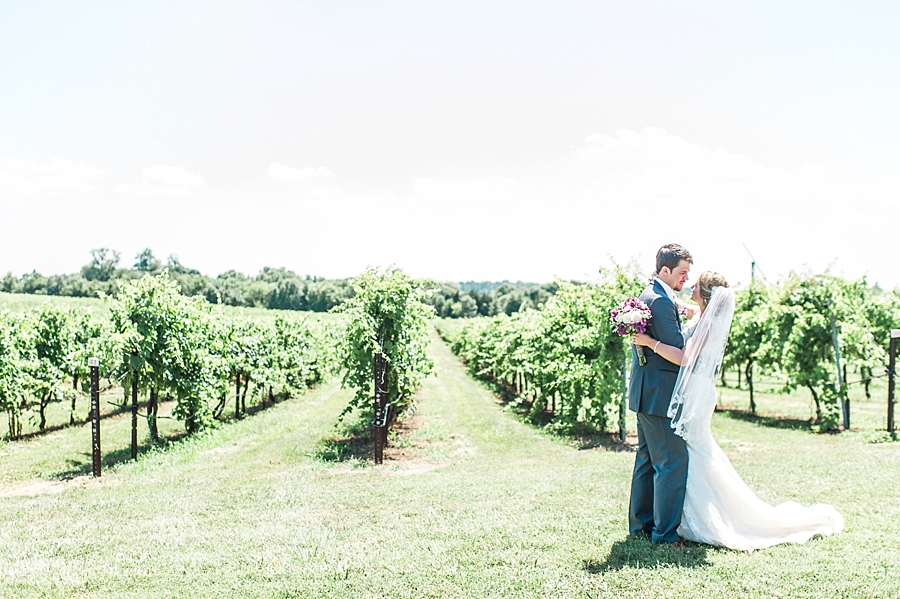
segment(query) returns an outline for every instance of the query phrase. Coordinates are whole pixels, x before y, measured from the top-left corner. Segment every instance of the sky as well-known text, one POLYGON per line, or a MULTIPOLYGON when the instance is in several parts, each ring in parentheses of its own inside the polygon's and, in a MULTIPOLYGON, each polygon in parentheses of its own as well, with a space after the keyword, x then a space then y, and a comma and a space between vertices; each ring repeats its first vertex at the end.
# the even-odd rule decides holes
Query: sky
POLYGON ((144 247, 212 276, 233 269, 253 275, 267 265, 328 278, 355 276, 369 266, 392 266, 435 280, 592 280, 603 266, 632 263, 649 274, 658 246, 676 241, 694 253, 694 273, 712 268, 739 285, 749 280, 752 254, 762 277, 774 282, 794 271, 830 271, 890 288, 900 286, 895 238, 900 212, 900 2, 565 2, 314 2, 218 2, 0 2, 0 273, 73 273, 89 261, 92 248, 115 248, 128 268, 144 247))

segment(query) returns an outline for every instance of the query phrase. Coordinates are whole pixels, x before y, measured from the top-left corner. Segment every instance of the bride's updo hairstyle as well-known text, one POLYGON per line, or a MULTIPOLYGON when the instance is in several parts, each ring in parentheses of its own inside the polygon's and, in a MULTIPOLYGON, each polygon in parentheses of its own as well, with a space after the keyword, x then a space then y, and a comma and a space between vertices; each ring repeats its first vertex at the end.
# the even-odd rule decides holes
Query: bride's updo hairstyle
POLYGON ((728 283, 723 275, 714 271, 706 271, 698 278, 699 291, 704 310, 708 305, 712 295, 712 289, 715 287, 728 287, 728 283))

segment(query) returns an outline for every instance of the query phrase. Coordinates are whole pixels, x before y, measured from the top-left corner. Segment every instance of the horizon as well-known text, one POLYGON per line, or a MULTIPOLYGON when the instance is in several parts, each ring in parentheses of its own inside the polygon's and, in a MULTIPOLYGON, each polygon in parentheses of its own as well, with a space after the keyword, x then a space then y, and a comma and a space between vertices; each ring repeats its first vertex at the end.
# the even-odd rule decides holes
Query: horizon
MULTIPOLYGON (((277 270, 286 270, 302 279, 325 280, 350 280, 360 275, 361 273, 340 277, 326 277, 315 273, 295 271, 285 266, 264 265, 255 274, 234 269, 228 269, 217 274, 209 274, 180 261, 178 254, 172 254, 163 259, 153 254, 154 258, 160 260, 161 267, 147 274, 159 273, 170 268, 168 261, 173 258, 184 268, 197 271, 201 275, 214 280, 229 272, 235 272, 250 279, 260 276, 266 269, 277 270)), ((499 285, 505 283, 517 285, 546 285, 558 282, 566 282, 584 284, 597 282, 598 276, 588 279, 573 278, 565 279, 558 277, 548 280, 541 281, 517 279, 463 279, 459 280, 445 279, 436 279, 429 277, 418 277, 438 283, 456 283, 462 288, 468 284, 486 284, 499 285)), ((836 274, 827 267, 820 271, 813 271, 807 268, 790 271, 776 280, 769 280, 761 270, 757 268, 758 276, 768 285, 775 285, 792 275, 830 275, 847 278, 840 274, 836 274)), ((18 279, 33 273, 46 277, 80 274, 81 267, 71 272, 49 273, 41 272, 34 269, 18 274, 8 271, 2 276, 12 275, 18 279)), ((863 278, 869 286, 888 291, 900 291, 900 285, 891 288, 869 280, 863 274, 863 278)), ((140 271, 136 263, 131 266, 124 265, 122 256, 116 269, 121 270, 140 271)), ((636 268, 637 262, 633 260, 624 264, 613 264, 612 267, 636 268)), ((689 277, 689 283, 694 282, 701 271, 694 270, 689 277)), ((739 288, 747 285, 749 281, 739 280, 731 286, 739 288)), ((597 275, 608 266, 598 268, 597 275)), ((113 251, 115 248, 94 248, 113 251)), ((392 264, 387 268, 395 268, 392 264)), ((636 272, 639 276, 644 273, 636 272)))

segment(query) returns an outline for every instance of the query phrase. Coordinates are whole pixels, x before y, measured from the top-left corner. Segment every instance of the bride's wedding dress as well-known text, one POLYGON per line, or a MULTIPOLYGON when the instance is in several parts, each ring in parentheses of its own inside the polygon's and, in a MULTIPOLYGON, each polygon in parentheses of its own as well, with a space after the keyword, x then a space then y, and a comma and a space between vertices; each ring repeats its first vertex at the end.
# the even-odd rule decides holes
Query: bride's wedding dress
POLYGON ((833 506, 822 504, 805 507, 792 500, 773 506, 759 499, 740 477, 711 435, 710 422, 716 403, 715 381, 717 368, 722 358, 734 309, 734 296, 731 288, 715 288, 707 310, 693 330, 684 355, 669 414, 676 432, 686 440, 689 455, 686 493, 679 534, 682 539, 740 550, 755 550, 782 543, 802 543, 816 535, 829 535, 843 530, 844 519, 833 506))

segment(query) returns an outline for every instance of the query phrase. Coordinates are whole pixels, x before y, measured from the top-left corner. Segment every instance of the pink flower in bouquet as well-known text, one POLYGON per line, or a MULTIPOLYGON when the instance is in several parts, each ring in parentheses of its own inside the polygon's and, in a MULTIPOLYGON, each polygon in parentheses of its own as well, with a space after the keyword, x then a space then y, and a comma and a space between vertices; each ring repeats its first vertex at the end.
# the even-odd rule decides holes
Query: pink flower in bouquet
MULTIPOLYGON (((630 298, 625 300, 619 308, 611 310, 611 320, 619 336, 629 336, 636 333, 645 333, 652 317, 652 314, 648 306, 637 298, 630 298)), ((639 364, 643 366, 646 362, 642 347, 638 346, 637 351, 639 364)))

